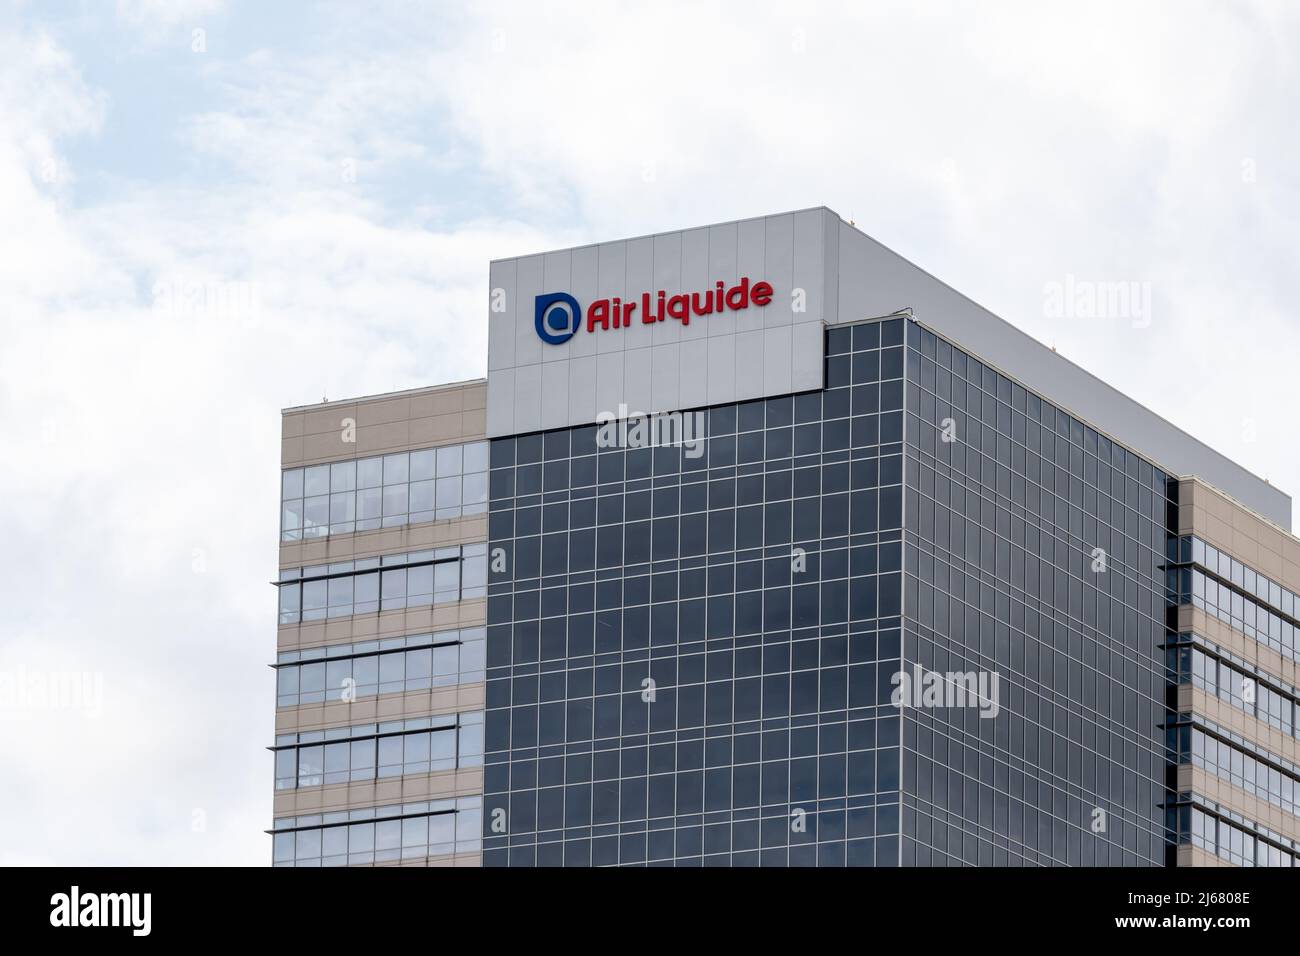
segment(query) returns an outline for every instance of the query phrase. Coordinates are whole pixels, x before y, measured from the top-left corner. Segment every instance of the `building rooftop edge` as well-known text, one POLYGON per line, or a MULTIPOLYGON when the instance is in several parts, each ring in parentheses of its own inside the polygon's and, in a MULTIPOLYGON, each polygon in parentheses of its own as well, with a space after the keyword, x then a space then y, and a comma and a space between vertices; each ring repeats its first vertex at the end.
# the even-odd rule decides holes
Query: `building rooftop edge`
POLYGON ((1296 543, 1300 543, 1300 536, 1288 528, 1280 525, 1275 521, 1239 499, 1224 489, 1198 475, 1193 474, 1173 476, 1180 482, 1189 482, 1200 485, 1223 498, 1235 507, 1266 524, 1296 543))
POLYGON ((282 415, 307 411, 326 409, 338 406, 389 400, 404 396, 412 396, 462 387, 486 385, 487 379, 483 377, 381 393, 324 401, 317 403, 285 407, 280 410, 282 415))
MULTIPOLYGON (((1156 464, 1171 478, 1178 481, 1193 481, 1220 495, 1242 510, 1259 519, 1291 538, 1300 541, 1292 531, 1214 483, 1196 474, 1185 474, 1170 470, 1165 464, 1157 461, 1151 453, 1134 447, 1130 442, 1118 437, 1108 429, 1098 424, 1083 414, 1059 401, 1044 395, 1038 388, 1028 385, 1013 373, 1003 368, 983 355, 975 352, 970 352, 985 365, 993 369, 1030 393, 1061 408, 1112 443, 1117 444, 1156 464)), ((971 351, 945 332, 934 328, 921 319, 913 318, 911 321, 950 344, 967 351, 971 351)), ((845 327, 876 321, 883 321, 891 316, 840 323, 845 327)), ((1289 499, 1289 495, 1263 478, 1255 476, 1289 499)), ((1161 418, 1161 421, 1173 428, 1182 431, 1177 426, 1161 418)), ((1076 363, 1071 363, 1087 374, 1092 375, 1076 363)), ((1201 441, 1184 431, 1187 436, 1195 441, 1201 441)), ((1158 413, 1150 412, 1159 418, 1158 413)))
MULTIPOLYGON (((1215 448, 1124 391, 991 310, 879 241, 825 204, 675 229, 664 230, 613 240, 606 240, 488 260, 492 264, 595 247, 611 241, 620 242, 636 241, 666 235, 807 212, 821 212, 835 219, 928 279, 1031 343, 1119 397, 1139 408, 1162 426, 1192 442, 1283 498, 1289 506, 1292 502, 1292 496, 1268 479, 1215 448)), ((941 331, 919 315, 914 320, 954 344, 970 352, 1038 395, 1066 409, 1112 440, 1154 461, 1153 453, 1138 448, 1133 443, 1116 437, 1110 429, 1102 427, 1060 398, 1054 398, 1041 388, 1027 384, 1020 376, 1011 373, 987 356, 987 350, 963 342, 950 332, 941 331)), ((453 388, 486 384, 486 377, 284 408, 282 414, 298 413, 310 410, 377 401, 453 388)), ((1211 482, 1197 478, 1203 484, 1221 493, 1270 524, 1291 535, 1290 529, 1211 482)), ((1167 463, 1161 463, 1171 475, 1181 478, 1189 477, 1167 463)), ((825 327, 864 321, 866 317, 838 323, 823 321, 825 327)))
MULTIPOLYGON (((1097 373, 1073 360, 1066 355, 981 304, 950 284, 878 240, 824 205, 822 208, 839 218, 841 222, 884 249, 931 280, 1003 324, 1118 395, 1132 402, 1174 431, 1197 443, 1235 465, 1247 474, 1291 500, 1291 495, 1264 476, 1243 465, 1240 461, 1220 451, 1120 388, 1112 384, 1097 373)), ((949 333, 939 331, 925 322, 921 316, 915 319, 937 334, 960 346, 988 363, 982 351, 960 342, 949 333)), ((1035 387, 1035 390, 1042 397, 1048 397, 1035 387)), ((998 369, 1010 377, 1017 378, 1004 370, 998 369)), ((1127 447, 1133 447, 1128 442, 1119 441, 1127 447)))

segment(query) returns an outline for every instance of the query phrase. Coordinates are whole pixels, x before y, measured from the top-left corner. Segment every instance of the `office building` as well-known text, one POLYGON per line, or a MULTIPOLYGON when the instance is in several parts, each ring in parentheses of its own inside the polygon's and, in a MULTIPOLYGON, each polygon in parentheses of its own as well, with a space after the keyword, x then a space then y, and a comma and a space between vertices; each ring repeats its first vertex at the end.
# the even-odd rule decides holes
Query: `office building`
POLYGON ((274 845, 276 864, 611 865, 1292 865, 1300 851, 1297 638, 1300 555, 1285 494, 897 256, 824 207, 492 262, 489 266, 487 379, 284 411, 274 845))

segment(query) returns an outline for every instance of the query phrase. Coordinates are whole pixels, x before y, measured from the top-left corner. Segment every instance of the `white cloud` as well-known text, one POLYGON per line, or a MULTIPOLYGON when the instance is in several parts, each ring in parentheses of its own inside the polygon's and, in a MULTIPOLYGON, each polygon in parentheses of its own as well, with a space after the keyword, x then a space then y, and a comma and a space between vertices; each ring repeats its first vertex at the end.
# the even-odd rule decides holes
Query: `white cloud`
MULTIPOLYGON (((0 619, 0 672, 102 673, 102 713, 0 711, 0 755, 14 782, 0 798, 0 862, 265 862, 270 806, 271 677, 279 407, 482 375, 487 260, 522 252, 823 203, 963 291, 1287 490, 1300 491, 1292 416, 1297 178, 1293 169, 1296 14, 1288 7, 1019 5, 725 6, 560 7, 523 3, 467 8, 450 17, 392 10, 359 21, 341 7, 291 48, 269 41, 243 54, 214 49, 196 66, 207 98, 168 117, 180 173, 121 175, 89 201, 79 187, 99 173, 87 145, 109 135, 137 81, 132 57, 85 80, 92 51, 33 25, 0 36, 0 218, 21 227, 0 232, 0 406, 12 468, 0 470, 8 606, 0 619), (1043 285, 1066 277, 1151 282, 1153 325, 1051 319, 1043 308, 1043 285), (256 293, 256 312, 173 307, 197 289, 256 293), (191 831, 194 809, 206 811, 207 832, 191 831)), ((257 35, 257 9, 122 3, 117 11, 128 36, 147 39, 212 16, 257 35)))
POLYGON ((180 25, 195 25, 203 18, 215 14, 226 6, 225 0, 116 0, 116 14, 118 19, 136 29, 145 28, 152 30, 159 30, 180 25))
POLYGON ((226 183, 123 183, 108 201, 85 205, 40 180, 22 146, 44 134, 51 150, 70 137, 97 134, 105 96, 81 83, 68 52, 41 37, 4 89, 27 101, 0 147, 3 221, 28 224, 22 235, 9 232, 0 367, 0 401, 11 467, 0 473, 6 588, 18 598, 5 611, 0 674, 45 677, 87 672, 103 683, 103 705, 93 719, 78 709, 0 709, 0 754, 13 784, 0 799, 0 862, 265 862, 269 851, 270 769, 274 592, 277 498, 280 406, 482 374, 486 337, 479 317, 488 258, 510 242, 546 247, 561 237, 486 217, 445 230, 422 228, 380 208, 341 181, 300 191, 239 176, 226 183), (257 308, 231 309, 212 289, 257 308), (192 830, 195 809, 206 814, 206 831, 192 830))
POLYGON ((1089 6, 1026 2, 999 6, 885 4, 826 7, 749 5, 743 18, 727 7, 555 8, 524 5, 492 8, 467 25, 465 40, 434 55, 430 71, 458 131, 483 150, 484 162, 542 215, 572 202, 599 238, 825 203, 930 271, 1273 482, 1300 493, 1300 459, 1293 450, 1286 341, 1295 341, 1297 278, 1272 264, 1294 233, 1299 182, 1290 162, 1298 139, 1290 115, 1298 81, 1296 61, 1281 38, 1300 34, 1300 14, 1285 5, 1094 4, 1089 6), (1068 275, 1095 281, 1150 282, 1156 311, 1150 329, 1119 321, 1060 321, 1043 314, 1043 287, 1068 275))

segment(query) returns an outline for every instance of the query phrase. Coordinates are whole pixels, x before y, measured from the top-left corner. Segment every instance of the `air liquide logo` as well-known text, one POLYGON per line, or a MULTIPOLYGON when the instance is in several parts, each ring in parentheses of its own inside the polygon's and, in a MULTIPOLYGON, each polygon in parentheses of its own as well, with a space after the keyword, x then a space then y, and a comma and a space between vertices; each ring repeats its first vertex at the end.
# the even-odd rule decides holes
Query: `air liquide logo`
POLYGON ((720 280, 708 291, 668 295, 667 291, 648 292, 626 300, 619 297, 596 299, 587 308, 585 314, 576 298, 564 291, 537 295, 535 299, 535 329, 542 341, 555 346, 567 342, 585 325, 587 333, 629 327, 635 320, 648 325, 672 319, 688 326, 692 318, 767 306, 773 300, 774 288, 767 280, 754 282, 743 276, 738 283, 729 288, 720 280))
POLYGON ((538 295, 535 300, 535 326, 538 336, 546 343, 555 345, 562 344, 572 338, 577 331, 581 322, 581 309, 576 299, 569 294, 560 292, 538 295))

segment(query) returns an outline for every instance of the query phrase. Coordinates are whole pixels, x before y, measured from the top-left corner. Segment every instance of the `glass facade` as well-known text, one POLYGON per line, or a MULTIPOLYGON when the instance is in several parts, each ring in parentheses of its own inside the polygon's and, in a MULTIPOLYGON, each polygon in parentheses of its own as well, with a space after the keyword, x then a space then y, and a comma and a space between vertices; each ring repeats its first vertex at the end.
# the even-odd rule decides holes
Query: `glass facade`
POLYGON ((1178 843, 1195 846, 1233 865, 1247 867, 1300 867, 1300 849, 1294 841, 1197 795, 1193 795, 1169 810, 1170 828, 1178 834, 1178 843))
POLYGON ((433 688, 482 681, 484 677, 484 628, 468 628, 282 652, 276 665, 277 687, 277 707, 361 699, 384 694, 428 690, 433 688))
POLYGON ((468 797, 384 806, 276 819, 273 828, 273 865, 294 867, 361 866, 475 852, 480 849, 481 797, 468 797))
POLYGON ((275 790, 295 789, 427 773, 482 765, 483 717, 481 711, 384 722, 278 736, 275 751, 275 790))
MULTIPOLYGON (((493 440, 490 453, 483 860, 485 865, 1000 865, 1160 866, 1194 833, 1171 788, 1180 759, 1212 770, 1202 732, 1178 736, 1170 689, 1189 679, 1284 730, 1297 727, 1288 688, 1259 685, 1256 701, 1238 703, 1231 683, 1247 675, 1198 651, 1181 663, 1172 619, 1179 601, 1209 605, 1207 577, 1178 566, 1194 560, 1274 609, 1237 613, 1243 593, 1217 598, 1229 613, 1288 647, 1284 589, 1176 534, 1178 480, 914 321, 890 319, 828 329, 823 390, 703 409, 704 452, 695 458, 682 447, 605 447, 595 425, 493 440), (971 688, 970 701, 943 693, 957 683, 971 688)), ((1251 820, 1210 825, 1201 814, 1196 844, 1219 855, 1284 866, 1291 846, 1272 837, 1238 848, 1251 820)), ((1286 807, 1290 768, 1224 745, 1225 777, 1246 782, 1251 762, 1259 795, 1286 807)))
POLYGON ((291 542, 483 513, 486 509, 487 442, 473 442, 283 470, 281 484, 281 541, 291 542))
POLYGON ((1191 807, 1188 830, 1190 843, 1236 866, 1294 867, 1296 863, 1294 852, 1261 839, 1253 832, 1236 826, 1225 820, 1219 819, 1197 808, 1191 807))
MULTIPOLYGON (((1196 688, 1291 736, 1300 737, 1300 724, 1297 720, 1296 690, 1270 675, 1261 678, 1256 668, 1246 662, 1238 660, 1226 650, 1216 649, 1223 659, 1200 647, 1184 645, 1168 648, 1172 680, 1178 683, 1190 683, 1196 688)), ((1199 640, 1194 635, 1184 635, 1181 640, 1199 640)))
POLYGON ((1297 661, 1300 650, 1300 640, 1297 635, 1300 625, 1295 619, 1281 615, 1221 580, 1195 566, 1185 566, 1170 570, 1170 582, 1178 602, 1191 605, 1292 661, 1297 661))
POLYGON ((1255 798, 1271 803, 1292 816, 1300 812, 1300 769, 1289 761, 1263 750, 1242 736, 1196 715, 1169 729, 1171 745, 1177 747, 1177 758, 1180 763, 1190 763, 1255 798))
POLYGON ((986 672, 999 675, 1001 712, 992 720, 971 709, 906 708, 904 731, 903 863, 923 865, 1164 865, 1166 837, 1165 665, 1167 525, 1178 487, 1161 470, 917 324, 907 324, 907 450, 905 659, 929 669, 986 672))
POLYGON ((484 865, 896 865, 899 857, 900 717, 890 702, 890 677, 899 669, 902 585, 903 325, 859 325, 824 391, 709 408, 704 455, 692 459, 680 448, 599 448, 594 425, 493 441, 491 451, 484 822, 484 865))
POLYGON ((492 263, 493 315, 488 378, 285 410, 280 474, 275 859, 281 866, 410 860, 469 851, 485 866, 1292 866, 1300 856, 1300 586, 1288 497, 1170 424, 1030 343, 1008 343, 1001 322, 855 234, 825 208, 492 263), (724 315, 690 309, 692 278, 741 271, 724 315), (667 285, 631 326, 631 299, 577 300, 600 289, 667 285), (311 815, 321 806, 455 794, 460 801, 311 815), (682 329, 660 318, 698 318, 680 354, 661 346, 682 329))
POLYGON ((479 543, 306 567, 281 570, 279 584, 279 624, 292 624, 452 602, 484 596, 486 579, 486 547, 479 543))

